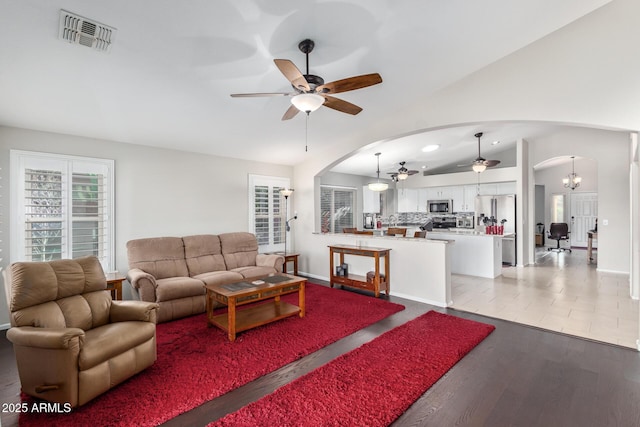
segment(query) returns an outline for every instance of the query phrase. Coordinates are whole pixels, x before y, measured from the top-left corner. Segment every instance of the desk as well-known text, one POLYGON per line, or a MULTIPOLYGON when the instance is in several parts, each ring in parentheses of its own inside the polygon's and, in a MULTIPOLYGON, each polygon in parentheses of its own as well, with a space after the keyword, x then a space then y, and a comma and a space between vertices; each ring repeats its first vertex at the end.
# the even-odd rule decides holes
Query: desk
POLYGON ((374 292, 375 297, 378 297, 382 288, 385 292, 389 296, 390 270, 390 264, 389 253, 391 249, 370 247, 365 247, 346 245, 336 245, 334 246, 329 246, 330 250, 330 286, 336 283, 346 286, 369 290, 374 292), (350 273, 346 276, 337 276, 334 267, 334 254, 339 254, 340 264, 344 264, 344 255, 354 255, 374 258, 375 264, 374 274, 372 282, 369 282, 366 277, 350 273), (379 264, 380 257, 384 257, 385 262, 384 271, 384 275, 381 275, 379 264))
POLYGON ((592 253, 593 249, 592 242, 594 239, 597 240, 598 233, 593 231, 588 231, 588 244, 587 249, 588 263, 591 263, 593 260, 592 253))
POLYGON ((115 273, 108 273, 104 276, 106 276, 107 284, 107 290, 111 291, 112 297, 115 300, 122 300, 122 283, 126 278, 116 271, 115 273))

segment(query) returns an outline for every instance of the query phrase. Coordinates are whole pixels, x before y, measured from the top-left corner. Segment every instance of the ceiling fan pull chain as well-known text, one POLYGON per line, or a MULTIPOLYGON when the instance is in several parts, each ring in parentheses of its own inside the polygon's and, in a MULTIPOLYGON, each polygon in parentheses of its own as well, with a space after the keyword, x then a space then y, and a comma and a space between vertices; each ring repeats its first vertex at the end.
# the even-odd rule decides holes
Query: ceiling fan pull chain
POLYGON ((308 129, 309 113, 311 112, 307 111, 306 113, 305 130, 305 152, 308 152, 308 129))

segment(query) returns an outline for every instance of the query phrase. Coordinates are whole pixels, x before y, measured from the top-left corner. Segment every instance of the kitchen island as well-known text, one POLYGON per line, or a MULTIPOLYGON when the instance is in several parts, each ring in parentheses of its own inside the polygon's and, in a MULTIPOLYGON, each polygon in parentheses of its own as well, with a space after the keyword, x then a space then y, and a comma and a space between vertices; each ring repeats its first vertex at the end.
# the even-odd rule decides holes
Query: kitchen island
POLYGON ((456 245, 452 245, 451 266, 451 272, 455 274, 459 274, 489 278, 496 278, 502 274, 502 259, 503 253, 502 246, 504 237, 510 237, 507 235, 491 235, 471 230, 435 230, 427 234, 427 239, 438 240, 455 241, 456 245))
MULTIPOLYGON (((364 248, 385 248, 393 254, 389 257, 390 269, 393 273, 389 287, 390 294, 396 296, 443 307, 452 305, 451 292, 451 247, 454 241, 440 240, 430 240, 423 238, 384 236, 379 236, 345 233, 315 233, 310 236, 313 242, 309 251, 304 254, 305 263, 304 267, 305 275, 328 281, 333 273, 330 269, 329 246, 348 245, 364 248)), ((349 274, 366 277, 367 272, 376 270, 369 257, 345 255, 344 262, 348 264, 349 274)), ((379 265, 379 272, 385 271, 385 265, 379 265)))

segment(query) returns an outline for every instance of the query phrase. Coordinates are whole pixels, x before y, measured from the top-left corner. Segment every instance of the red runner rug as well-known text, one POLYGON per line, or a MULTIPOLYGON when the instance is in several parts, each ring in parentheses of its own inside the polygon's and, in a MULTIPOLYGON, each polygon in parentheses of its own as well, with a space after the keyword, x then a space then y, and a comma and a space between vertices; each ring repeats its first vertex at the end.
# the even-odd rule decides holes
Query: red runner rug
MULTIPOLYGON (((214 327, 208 327, 205 314, 157 325, 157 343, 158 359, 154 365, 85 405, 67 414, 36 413, 30 412, 20 414, 19 422, 21 426, 155 426, 313 352, 354 332, 404 309, 404 306, 368 296, 312 284, 306 284, 306 314, 304 318, 292 317, 238 334, 235 342, 229 343, 226 332, 214 327)), ((282 300, 297 305, 297 294, 282 296, 282 300)), ((24 396, 30 407, 34 399, 24 396)))
POLYGON ((387 426, 395 420, 417 399, 452 367, 494 330, 494 326, 431 311, 394 329, 296 380, 255 402, 222 418, 209 426, 369 426, 387 426))

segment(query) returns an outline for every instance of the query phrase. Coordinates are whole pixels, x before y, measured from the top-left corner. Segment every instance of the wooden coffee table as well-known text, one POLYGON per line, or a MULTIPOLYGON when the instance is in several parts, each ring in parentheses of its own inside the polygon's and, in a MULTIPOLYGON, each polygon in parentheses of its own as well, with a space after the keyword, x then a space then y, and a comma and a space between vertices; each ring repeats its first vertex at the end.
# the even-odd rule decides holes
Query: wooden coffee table
POLYGON ((206 291, 206 299, 207 319, 210 325, 216 326, 227 332, 229 340, 233 342, 237 333, 298 314, 302 318, 305 314, 305 287, 306 279, 289 274, 277 273, 272 275, 245 279, 242 281, 217 285, 205 285, 206 291), (280 296, 296 292, 300 295, 298 306, 280 300, 280 296), (218 302, 228 307, 227 313, 215 315, 214 312, 218 302), (240 310, 236 310, 239 306, 264 300, 272 300, 261 304, 256 304, 240 310), (256 280, 264 283, 256 284, 256 280))

